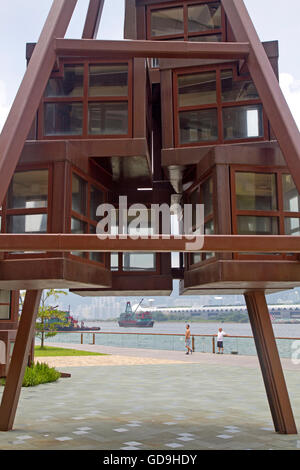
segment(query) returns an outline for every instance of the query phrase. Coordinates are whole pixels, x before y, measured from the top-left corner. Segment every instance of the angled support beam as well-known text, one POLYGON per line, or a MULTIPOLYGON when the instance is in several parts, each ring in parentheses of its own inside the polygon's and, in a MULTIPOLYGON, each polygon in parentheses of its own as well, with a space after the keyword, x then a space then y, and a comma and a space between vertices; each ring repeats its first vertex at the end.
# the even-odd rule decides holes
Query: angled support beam
POLYGON ((158 235, 136 239, 123 235, 115 235, 109 238, 99 239, 97 235, 89 234, 82 235, 78 234, 0 234, 0 252, 21 251, 28 251, 37 252, 41 251, 54 252, 82 251, 89 252, 162 252, 207 252, 236 253, 240 252, 285 253, 300 253, 300 236, 293 236, 277 235, 273 236, 261 235, 221 235, 189 236, 170 236, 158 235))
POLYGON ((130 58, 134 57, 151 58, 173 58, 198 59, 202 58, 221 59, 239 59, 246 58, 249 53, 249 43, 211 43, 183 42, 166 41, 120 40, 122 41, 115 40, 111 41, 105 40, 94 40, 56 39, 55 44, 55 50, 58 56, 83 57, 94 57, 95 54, 102 58, 130 58))
POLYGON ((82 39, 96 39, 98 32, 99 27, 105 0, 90 0, 86 17, 84 28, 82 35, 82 39))
POLYGON ((289 169, 299 192, 300 192, 300 133, 281 89, 277 78, 273 70, 263 46, 258 36, 251 19, 245 6, 243 0, 221 0, 221 1, 237 42, 247 42, 250 46, 250 51, 247 61, 248 69, 255 84, 261 99, 272 128, 275 134, 289 169))
POLYGON ((272 416, 276 432, 283 434, 297 434, 297 431, 287 389, 274 334, 271 322, 268 308, 264 292, 258 291, 245 294, 245 298, 252 329, 262 373, 267 395, 272 416))
POLYGON ((19 399, 26 366, 34 334, 36 319, 42 292, 41 290, 26 291, 22 313, 19 324, 16 339, 3 394, 0 409, 0 431, 8 431, 12 429, 19 399))
POLYGON ((54 38, 64 36, 76 5, 77 0, 54 0, 50 11, 38 42, 35 48, 21 84, 1 134, 0 137, 0 205, 1 205, 20 157, 24 144, 29 132, 36 112, 56 59, 56 55, 54 49, 54 38))

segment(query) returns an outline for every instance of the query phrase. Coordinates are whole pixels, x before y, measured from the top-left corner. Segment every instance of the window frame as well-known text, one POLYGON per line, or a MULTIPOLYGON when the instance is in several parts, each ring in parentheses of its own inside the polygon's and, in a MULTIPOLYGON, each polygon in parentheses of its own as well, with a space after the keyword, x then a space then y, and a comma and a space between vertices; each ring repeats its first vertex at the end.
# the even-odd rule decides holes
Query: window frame
POLYGON ((176 1, 167 3, 162 1, 162 2, 158 4, 148 5, 146 15, 146 34, 147 40, 170 40, 174 39, 188 41, 190 37, 206 36, 220 34, 222 42, 226 42, 226 19, 224 10, 221 4, 222 25, 220 29, 213 29, 197 32, 188 32, 188 7, 198 5, 212 3, 220 3, 220 0, 181 0, 180 2, 176 1), (184 34, 177 34, 158 36, 151 36, 151 13, 156 10, 176 8, 183 7, 184 34))
MULTIPOLYGON (((72 166, 70 169, 69 179, 70 183, 70 203, 69 207, 68 228, 68 232, 71 233, 71 227, 72 217, 86 224, 86 229, 85 234, 90 234, 90 225, 97 227, 99 221, 91 219, 90 215, 91 185, 103 192, 103 203, 107 202, 107 196, 108 190, 103 185, 93 178, 91 176, 87 175, 76 167, 72 166), (73 174, 74 174, 82 179, 87 183, 86 206, 86 215, 81 214, 73 210, 72 203, 72 186, 73 174)), ((83 252, 83 257, 78 256, 73 254, 70 251, 67 256, 72 259, 97 266, 106 267, 107 263, 107 253, 103 252, 103 262, 93 261, 95 260, 90 259, 90 252, 83 252)))
POLYGON ((83 93, 82 97, 46 97, 44 92, 39 108, 38 117, 38 140, 77 139, 106 139, 131 138, 133 133, 133 59, 110 60, 83 58, 68 58, 60 60, 59 72, 52 72, 50 78, 62 78, 64 75, 64 65, 83 66, 83 93), (89 96, 89 67, 93 65, 100 65, 103 64, 128 64, 128 92, 127 96, 89 96), (97 103, 95 102, 106 103, 128 103, 128 130, 127 134, 89 134, 89 124, 88 120, 89 110, 89 103, 97 103), (82 103, 83 108, 82 123, 82 134, 66 134, 46 135, 44 125, 45 114, 44 110, 47 103, 82 103))
MULTIPOLYGON (((12 320, 12 291, 8 291, 10 292, 9 298, 9 302, 7 303, 4 302, 0 302, 0 306, 8 306, 9 308, 9 317, 7 318, 0 318, 0 325, 7 322, 11 322, 12 320)), ((2 289, 5 290, 7 289, 2 289)))
MULTIPOLYGON (((17 215, 34 215, 47 214, 47 233, 51 233, 53 213, 52 207, 53 187, 53 165, 50 163, 40 164, 19 165, 15 172, 16 173, 39 170, 48 170, 48 196, 47 207, 35 208, 8 209, 8 191, 5 197, 2 206, 2 210, 0 210, 1 222, 1 229, 0 233, 7 233, 7 217, 17 215)), ((20 259, 45 258, 52 254, 47 252, 35 253, 16 253, 6 252, 4 255, 4 259, 20 259)), ((10 184, 12 184, 13 179, 12 179, 10 184)))
MULTIPOLYGON (((278 235, 285 235, 285 218, 289 217, 300 219, 300 212, 292 212, 284 210, 283 191, 282 176, 285 174, 290 174, 287 168, 279 167, 272 167, 249 165, 230 165, 231 200, 232 233, 238 236, 237 223, 237 216, 257 216, 276 217, 278 220, 278 235), (262 173, 275 174, 276 186, 277 210, 272 211, 258 210, 241 210, 237 209, 236 200, 236 180, 235 175, 240 172, 251 173, 262 173)), ((249 254, 233 253, 233 259, 254 260, 284 260, 289 261, 298 260, 298 255, 283 253, 277 255, 269 254, 249 254)))
POLYGON ((222 89, 221 72, 224 70, 232 70, 234 81, 247 81, 252 80, 250 75, 239 76, 237 71, 238 63, 225 63, 223 64, 211 65, 195 67, 183 68, 173 70, 173 112, 174 118, 173 122, 175 147, 196 147, 221 144, 227 144, 247 142, 256 142, 270 140, 269 122, 262 103, 261 99, 222 102, 222 89), (242 107, 251 105, 261 105, 262 109, 262 123, 264 136, 260 137, 252 137, 241 139, 224 139, 223 116, 223 108, 242 107), (186 111, 208 110, 211 109, 217 109, 218 140, 213 140, 184 143, 180 143, 180 113, 186 111), (207 72, 216 72, 216 103, 204 105, 186 106, 179 106, 179 77, 186 75, 200 74, 207 72))

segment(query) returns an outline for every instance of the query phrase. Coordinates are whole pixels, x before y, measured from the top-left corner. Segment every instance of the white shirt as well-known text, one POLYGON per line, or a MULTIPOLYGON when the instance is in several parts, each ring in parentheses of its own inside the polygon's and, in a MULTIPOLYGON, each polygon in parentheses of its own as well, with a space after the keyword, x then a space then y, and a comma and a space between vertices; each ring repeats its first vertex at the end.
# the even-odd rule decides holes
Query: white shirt
POLYGON ((223 337, 226 336, 226 332, 222 331, 220 331, 222 332, 218 331, 218 336, 217 340, 219 341, 223 341, 223 337))

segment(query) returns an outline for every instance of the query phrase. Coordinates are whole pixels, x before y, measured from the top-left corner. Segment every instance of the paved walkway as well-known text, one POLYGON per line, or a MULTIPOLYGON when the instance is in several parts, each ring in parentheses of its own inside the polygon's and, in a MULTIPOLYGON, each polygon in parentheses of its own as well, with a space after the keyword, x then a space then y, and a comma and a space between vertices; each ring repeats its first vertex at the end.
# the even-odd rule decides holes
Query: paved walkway
MULTIPOLYGON (((199 353, 188 356, 181 352, 139 350, 72 344, 67 347, 111 353, 113 356, 90 356, 82 358, 88 367, 68 363, 69 357, 58 365, 59 371, 71 373, 71 378, 63 378, 56 382, 22 390, 13 432, 0 433, 0 449, 81 450, 171 450, 232 449, 300 449, 300 436, 277 435, 274 431, 261 375, 256 357, 216 355, 199 353), (97 364, 88 363, 93 358, 99 360, 97 364)), ((287 383, 298 429, 300 424, 299 366, 295 366, 288 361, 283 361, 287 383)))

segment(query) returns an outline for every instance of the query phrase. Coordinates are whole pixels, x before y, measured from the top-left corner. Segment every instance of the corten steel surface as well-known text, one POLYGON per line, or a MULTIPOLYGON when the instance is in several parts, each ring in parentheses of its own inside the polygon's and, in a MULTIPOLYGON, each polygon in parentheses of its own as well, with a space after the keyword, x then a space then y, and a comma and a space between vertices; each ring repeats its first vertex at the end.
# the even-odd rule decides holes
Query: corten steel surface
POLYGON ((39 235, 19 234, 0 234, 0 252, 17 251, 46 251, 65 252, 69 251, 102 252, 202 252, 241 252, 245 251, 256 252, 300 253, 300 237, 296 236, 276 235, 272 236, 262 235, 207 235, 203 236, 204 244, 202 248, 197 247, 196 244, 188 247, 185 245, 197 242, 203 238, 200 235, 193 238, 183 236, 179 239, 174 236, 170 236, 167 240, 163 235, 159 235, 155 238, 138 239, 136 240, 129 237, 124 238, 124 235, 117 235, 112 238, 108 238, 104 240, 100 240, 97 235, 89 234, 43 234, 39 235))
POLYGON ((29 354, 34 332, 36 319, 40 302, 42 291, 40 290, 33 290, 26 292, 23 308, 10 365, 0 407, 0 431, 7 431, 12 429, 22 385, 25 370, 27 363, 27 358, 29 354))
POLYGON ((59 36, 64 36, 76 5, 77 0, 54 0, 52 7, 47 18, 46 22, 34 51, 15 99, 14 101, 0 137, 0 205, 1 205, 6 193, 17 164, 40 102, 42 95, 56 60, 56 56, 53 45, 53 39, 59 36))
POLYGON ((292 114, 288 106, 275 74, 260 41, 251 19, 242 0, 221 0, 224 9, 237 41, 246 42, 250 44, 250 53, 247 59, 247 65, 254 83, 260 96, 274 132, 284 155, 288 166, 300 194, 300 134, 292 114))
POLYGON ((193 58, 228 59, 243 59, 247 57, 250 51, 249 44, 246 42, 237 43, 222 42, 214 43, 205 42, 200 43, 179 41, 180 42, 168 41, 153 41, 113 40, 111 41, 103 40, 55 39, 55 50, 58 56, 67 57, 94 57, 99 55, 102 58, 129 58, 133 57, 154 58, 185 58, 189 59, 193 58))
POLYGON ((280 359, 276 343, 266 300, 264 293, 260 292, 253 292, 245 294, 247 307, 261 368, 273 420, 276 431, 283 434, 297 434, 297 431, 290 402, 280 359))
POLYGON ((86 19, 82 36, 83 39, 96 39, 98 31, 102 14, 104 3, 105 0, 90 0, 86 17, 86 19))

